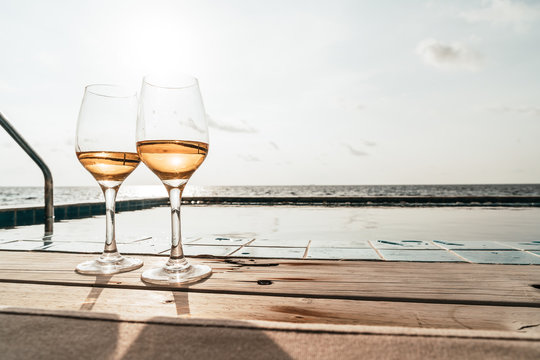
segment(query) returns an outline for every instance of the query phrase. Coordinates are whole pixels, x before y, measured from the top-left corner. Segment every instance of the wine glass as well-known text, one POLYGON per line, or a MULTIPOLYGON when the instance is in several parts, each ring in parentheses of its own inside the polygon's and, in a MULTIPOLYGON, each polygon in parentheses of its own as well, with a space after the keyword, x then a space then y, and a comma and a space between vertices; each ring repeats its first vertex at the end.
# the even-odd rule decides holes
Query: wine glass
POLYGON ((138 104, 136 92, 114 85, 107 85, 95 84, 86 87, 78 118, 76 140, 76 155, 81 164, 91 173, 102 189, 105 198, 106 212, 106 240, 103 254, 96 260, 88 261, 78 264, 76 268, 77 273, 96 275, 101 274, 113 274, 137 269, 144 264, 141 260, 120 255, 117 249, 115 237, 115 202, 118 189, 126 178, 138 165, 140 161, 133 143, 138 104))
POLYGON ((212 270, 209 266, 190 264, 184 256, 182 248, 180 207, 182 193, 190 177, 204 161, 208 151, 208 129, 205 112, 197 80, 193 77, 185 75, 171 77, 147 76, 143 79, 137 126, 137 151, 143 163, 158 176, 166 188, 170 196, 172 241, 170 258, 163 266, 144 271, 141 277, 143 281, 154 284, 169 285, 180 285, 195 282, 211 275, 212 270))

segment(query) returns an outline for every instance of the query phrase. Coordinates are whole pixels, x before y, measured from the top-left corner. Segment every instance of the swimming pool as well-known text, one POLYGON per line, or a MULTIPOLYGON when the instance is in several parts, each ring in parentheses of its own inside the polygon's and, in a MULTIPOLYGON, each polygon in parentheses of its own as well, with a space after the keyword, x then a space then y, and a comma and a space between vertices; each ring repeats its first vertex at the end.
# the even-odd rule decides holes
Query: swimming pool
MULTIPOLYGON (((402 261, 460 261, 481 262, 490 252, 501 252, 505 256, 514 255, 520 258, 507 263, 540 263, 540 208, 511 208, 377 207, 213 206, 182 206, 183 232, 188 255, 240 256, 251 257, 377 259, 402 261)), ((41 242, 43 225, 24 226, 0 231, 0 249, 33 250, 100 252, 103 245, 104 215, 90 218, 55 222, 55 236, 45 247, 41 242), (25 242, 5 242, 13 240, 28 240, 25 242)), ((168 206, 120 213, 116 215, 119 250, 125 253, 165 253, 169 247, 170 220, 168 206)), ((489 261, 488 262, 505 263, 506 259, 489 261)))

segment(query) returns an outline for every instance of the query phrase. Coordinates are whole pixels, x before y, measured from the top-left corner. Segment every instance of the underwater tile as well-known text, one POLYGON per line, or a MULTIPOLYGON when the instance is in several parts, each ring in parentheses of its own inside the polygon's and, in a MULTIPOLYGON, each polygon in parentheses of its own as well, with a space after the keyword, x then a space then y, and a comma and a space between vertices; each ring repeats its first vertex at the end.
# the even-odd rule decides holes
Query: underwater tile
MULTIPOLYGON (((184 244, 188 244, 193 243, 201 239, 200 237, 182 237, 182 243, 184 244)), ((168 234, 167 239, 171 240, 168 238, 170 237, 168 234)))
POLYGON ((143 242, 148 241, 152 241, 153 243, 155 239, 153 237, 149 236, 144 236, 138 235, 140 236, 132 237, 121 237, 120 240, 117 240, 117 243, 124 244, 130 244, 143 242))
MULTIPOLYGON (((97 234, 85 232, 84 229, 78 229, 75 228, 71 229, 63 229, 63 231, 59 231, 51 236, 48 237, 54 242, 69 242, 92 243, 105 244, 105 236, 102 234, 97 234)), ((117 244, 124 244, 133 243, 150 239, 152 239, 151 237, 143 235, 127 235, 117 234, 116 240, 117 244)))
POLYGON ((458 254, 464 258, 474 263, 487 264, 516 264, 521 265, 536 264, 540 264, 540 257, 537 257, 527 252, 510 250, 502 251, 491 251, 483 250, 485 251, 465 250, 453 250, 458 254))
POLYGON ((501 241, 499 242, 509 247, 520 250, 540 250, 540 240, 533 240, 535 241, 515 242, 503 242, 501 241))
POLYGON ((371 260, 382 260, 376 252, 372 248, 367 249, 351 248, 335 248, 313 247, 310 246, 306 258, 309 259, 338 259, 371 260))
POLYGON ((136 243, 120 244, 118 246, 118 251, 123 254, 157 254, 170 249, 170 245, 156 245, 152 243, 146 242, 134 242, 136 243))
POLYGON ((390 240, 370 240, 370 242, 375 248, 380 249, 385 249, 392 250, 390 249, 412 250, 429 249, 436 250, 440 250, 440 248, 428 241, 420 240, 396 240, 398 241, 390 240))
MULTIPOLYGON (((151 236, 147 235, 128 235, 124 236, 121 233, 119 237, 118 235, 116 240, 117 244, 133 244, 153 239, 151 236)), ((100 240, 103 242, 105 241, 104 237, 100 240)))
MULTIPOLYGON (((188 245, 184 245, 183 248, 184 254, 187 256, 227 256, 240 248, 239 246, 210 246, 188 245)), ((170 249, 159 253, 161 254, 170 255, 170 249)))
POLYGON ((248 246, 259 247, 289 247, 294 248, 303 247, 307 247, 309 240, 306 238, 301 239, 284 237, 282 238, 257 238, 248 246))
POLYGON ((334 240, 336 239, 325 240, 319 239, 311 240, 310 247, 333 248, 360 249, 372 249, 372 248, 367 240, 360 240, 351 238, 350 240, 342 239, 334 240))
POLYGON ((183 247, 185 255, 190 256, 204 255, 217 256, 226 256, 239 249, 241 246, 207 246, 191 245, 187 245, 183 247))
POLYGON ((0 240, 0 244, 4 244, 5 243, 17 241, 18 240, 9 240, 3 239, 5 240, 0 240))
POLYGON ((199 245, 217 245, 222 246, 226 245, 231 246, 239 246, 244 245, 254 239, 249 237, 244 238, 228 237, 222 237, 216 236, 218 237, 204 237, 188 243, 190 244, 199 245))
POLYGON ((464 262, 463 260, 447 251, 443 250, 394 250, 382 249, 378 251, 381 253, 385 260, 392 261, 402 261, 425 262, 464 262))
MULTIPOLYGON (((361 239, 357 234, 337 231, 318 231, 314 232, 306 231, 296 235, 296 238, 305 239, 311 241, 311 246, 325 247, 332 248, 336 247, 351 248, 363 248, 367 249, 371 248, 367 240, 361 239)), ((292 237, 296 234, 287 234, 287 237, 292 237)), ((275 236, 284 237, 280 233, 275 236)))
POLYGON ((451 250, 512 250, 509 246, 493 241, 453 241, 433 240, 433 242, 443 248, 451 250))
POLYGON ((102 253, 104 249, 104 243, 88 242, 60 242, 54 243, 54 241, 52 245, 45 250, 55 252, 55 251, 62 252, 69 252, 90 253, 102 253))
POLYGON ((26 226, 0 230, 0 241, 28 240, 40 240, 43 236, 44 232, 43 225, 37 226, 26 226))
POLYGON ((268 258, 275 258, 298 259, 302 259, 304 255, 305 251, 305 247, 255 247, 250 246, 242 248, 230 256, 237 257, 245 257, 268 258))
POLYGON ((42 241, 12 241, 14 242, 9 242, 1 244, 0 245, 0 250, 36 250, 45 248, 50 246, 53 244, 46 244, 42 241))
POLYGON ((98 236, 93 234, 86 234, 82 231, 79 233, 72 231, 68 233, 57 233, 53 235, 48 237, 52 242, 57 243, 95 243, 105 245, 105 239, 103 235, 98 236))

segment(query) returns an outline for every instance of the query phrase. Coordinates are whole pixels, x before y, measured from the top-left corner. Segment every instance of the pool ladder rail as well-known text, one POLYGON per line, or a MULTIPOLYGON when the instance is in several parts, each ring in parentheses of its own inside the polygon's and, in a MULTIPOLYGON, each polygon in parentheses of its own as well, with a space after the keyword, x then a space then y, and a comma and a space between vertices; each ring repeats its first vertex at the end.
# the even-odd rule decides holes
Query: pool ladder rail
POLYGON ((15 141, 40 168, 43 174, 45 183, 44 184, 44 201, 45 205, 44 218, 45 228, 44 239, 53 235, 54 214, 53 193, 53 178, 50 170, 43 160, 36 152, 6 119, 2 113, 0 113, 0 124, 15 141))

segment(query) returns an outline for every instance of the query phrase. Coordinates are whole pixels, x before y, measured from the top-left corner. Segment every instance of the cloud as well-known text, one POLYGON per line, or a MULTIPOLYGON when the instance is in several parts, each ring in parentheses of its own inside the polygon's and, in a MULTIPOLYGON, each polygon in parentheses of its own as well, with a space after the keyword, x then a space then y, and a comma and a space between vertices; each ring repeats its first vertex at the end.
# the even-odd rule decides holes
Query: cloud
POLYGON ((247 155, 239 154, 238 157, 248 162, 257 162, 261 161, 258 157, 251 155, 247 155))
POLYGON ((366 152, 355 148, 353 147, 349 144, 344 143, 343 145, 347 148, 352 155, 357 156, 367 156, 370 154, 366 152))
POLYGON ((481 8, 462 12, 458 15, 462 18, 471 23, 479 23, 486 22, 495 25, 508 25, 512 26, 517 30, 524 30, 527 24, 540 18, 540 4, 535 4, 533 5, 518 1, 504 0, 493 0, 489 1, 484 1, 485 6, 481 8))
POLYGON ((13 141, 6 141, 0 142, 0 149, 9 148, 13 148, 15 143, 14 139, 13 141))
POLYGON ((358 102, 358 99, 352 98, 347 98, 340 96, 342 97, 339 97, 335 98, 335 102, 339 108, 346 110, 362 111, 367 107, 363 104, 358 102))
POLYGON ((213 128, 218 129, 224 131, 236 133, 256 133, 259 131, 252 127, 243 121, 239 124, 235 124, 218 121, 215 120, 207 114, 208 125, 213 128))
POLYGON ((54 67, 58 66, 59 62, 58 56, 54 53, 49 51, 41 51, 36 54, 36 58, 37 62, 42 64, 45 66, 50 67, 54 67))
POLYGON ((279 147, 275 142, 271 141, 270 140, 269 145, 272 146, 275 150, 279 150, 279 147))
POLYGON ((487 108, 488 110, 496 112, 507 113, 515 113, 528 115, 533 116, 540 116, 540 106, 497 106, 495 107, 491 107, 487 108))
POLYGON ((473 71, 478 69, 481 65, 481 56, 477 53, 458 42, 447 44, 441 42, 434 39, 424 39, 417 46, 416 51, 423 61, 428 65, 443 69, 461 69, 473 71))
POLYGON ((191 117, 184 121, 180 122, 184 125, 189 127, 200 133, 205 133, 206 131, 206 129, 202 127, 199 127, 191 117))
POLYGON ((9 84, 8 83, 4 81, 0 81, 0 92, 11 93, 13 93, 15 89, 9 84))
POLYGON ((367 140, 362 140, 363 144, 366 146, 373 147, 377 145, 377 143, 373 141, 367 140))

